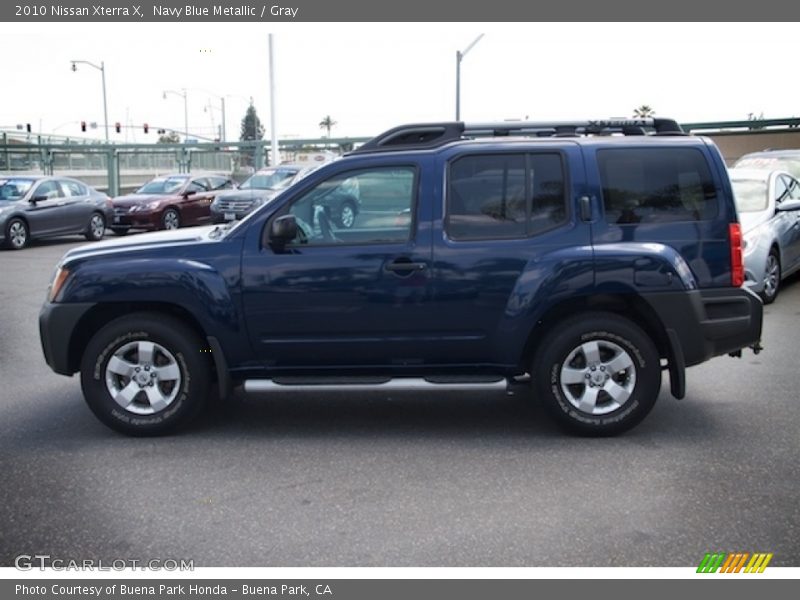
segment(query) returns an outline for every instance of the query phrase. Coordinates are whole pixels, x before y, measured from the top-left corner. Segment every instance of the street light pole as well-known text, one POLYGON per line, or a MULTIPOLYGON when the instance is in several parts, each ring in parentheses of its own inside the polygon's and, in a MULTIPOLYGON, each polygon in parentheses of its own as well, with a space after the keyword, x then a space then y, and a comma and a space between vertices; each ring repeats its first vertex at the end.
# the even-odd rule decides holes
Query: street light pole
POLYGON ((471 42, 464 51, 457 51, 456 54, 456 121, 460 121, 460 74, 461 62, 466 55, 482 38, 485 34, 481 34, 471 42))
POLYGON ((273 46, 273 34, 270 33, 268 37, 269 47, 269 73, 270 95, 270 116, 271 138, 271 165, 276 166, 280 164, 280 160, 276 127, 275 85, 274 53, 273 46))
POLYGON ((105 132, 105 136, 106 142, 109 142, 109 127, 107 105, 106 80, 105 77, 104 61, 101 61, 100 66, 97 65, 88 61, 80 60, 71 60, 73 72, 77 71, 77 64, 86 64, 100 71, 102 80, 103 104, 104 110, 105 132))
POLYGON ((184 144, 189 135, 188 120, 188 94, 186 88, 181 88, 181 93, 173 90, 165 90, 162 94, 162 98, 166 100, 167 94, 173 94, 182 97, 184 101, 184 144))

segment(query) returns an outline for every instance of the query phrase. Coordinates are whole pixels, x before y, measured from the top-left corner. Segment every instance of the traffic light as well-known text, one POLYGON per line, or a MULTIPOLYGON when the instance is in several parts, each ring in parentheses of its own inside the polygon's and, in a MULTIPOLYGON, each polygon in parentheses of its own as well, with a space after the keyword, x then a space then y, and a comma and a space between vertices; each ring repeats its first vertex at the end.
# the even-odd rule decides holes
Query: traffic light
POLYGON ((81 130, 82 132, 86 132, 87 130, 87 126, 86 121, 81 121, 80 126, 81 124, 81 130))
POLYGON ((120 122, 116 122, 115 125, 115 129, 116 133, 120 133, 121 131, 121 124, 120 122))
POLYGON ((27 133, 31 133, 32 130, 30 122, 26 124, 26 129, 27 133))
POLYGON ((143 128, 145 134, 148 134, 149 130, 149 125, 146 123, 144 123, 143 128))

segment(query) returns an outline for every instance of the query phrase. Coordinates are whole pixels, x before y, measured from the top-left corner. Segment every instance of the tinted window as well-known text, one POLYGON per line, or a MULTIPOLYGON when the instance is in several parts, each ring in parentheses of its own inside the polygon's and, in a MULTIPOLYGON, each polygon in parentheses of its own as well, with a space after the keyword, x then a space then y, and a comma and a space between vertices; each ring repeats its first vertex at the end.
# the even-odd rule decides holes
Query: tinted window
POLYGON ((53 180, 42 182, 37 188, 34 193, 34 197, 44 196, 48 199, 61 197, 63 195, 57 182, 53 180))
POLYGON ((622 224, 675 221, 693 221, 710 219, 717 215, 716 190, 704 157, 698 150, 686 148, 640 148, 636 149, 606 149, 598 151, 598 162, 602 184, 605 213, 608 222, 622 224))
POLYGON ((308 191, 290 205, 289 212, 295 216, 304 236, 296 240, 294 244, 324 245, 339 244, 392 243, 407 241, 410 237, 412 222, 416 170, 411 167, 382 167, 345 173, 332 177, 308 191))
POLYGON ((85 186, 80 183, 76 181, 68 180, 61 180, 61 185, 64 195, 67 196, 75 197, 88 195, 88 192, 85 186))
POLYGON ((201 192, 210 191, 206 179, 197 179, 191 181, 186 188, 186 192, 194 191, 195 192, 201 192))
POLYGON ((447 233, 453 239, 519 238, 537 234, 566 220, 565 181, 562 161, 560 155, 553 153, 465 156, 453 162, 450 169, 448 200, 447 233))
POLYGON ((231 189, 233 186, 233 182, 229 178, 218 176, 208 178, 212 190, 231 189))

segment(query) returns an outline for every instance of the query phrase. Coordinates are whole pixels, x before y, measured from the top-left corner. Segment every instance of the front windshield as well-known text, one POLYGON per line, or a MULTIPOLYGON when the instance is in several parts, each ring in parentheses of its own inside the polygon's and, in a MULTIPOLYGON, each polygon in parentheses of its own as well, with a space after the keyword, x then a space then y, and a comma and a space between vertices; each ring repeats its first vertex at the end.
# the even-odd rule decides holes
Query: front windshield
POLYGON ((159 194, 163 195, 176 193, 184 184, 187 180, 189 176, 183 177, 174 176, 176 177, 161 178, 155 179, 151 181, 138 190, 137 193, 142 194, 159 194))
POLYGON ((297 173, 297 170, 277 168, 263 171, 257 173, 244 182, 239 189, 279 189, 288 185, 297 173))
POLYGON ((759 212, 767 209, 768 205, 768 199, 767 182, 763 180, 747 179, 732 180, 734 194, 736 207, 739 212, 759 212))
POLYGON ((0 200, 13 201, 22 199, 30 189, 34 182, 35 181, 28 179, 10 178, 8 179, 0 179, 0 200))

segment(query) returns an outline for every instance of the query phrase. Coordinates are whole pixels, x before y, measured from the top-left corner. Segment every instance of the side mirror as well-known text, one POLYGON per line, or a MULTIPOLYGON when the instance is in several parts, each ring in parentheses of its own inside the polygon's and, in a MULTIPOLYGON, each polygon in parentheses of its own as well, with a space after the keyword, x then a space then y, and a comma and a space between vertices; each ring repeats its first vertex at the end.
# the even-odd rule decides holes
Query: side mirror
POLYGON ((278 248, 282 248, 297 237, 298 233, 298 227, 296 219, 294 215, 283 215, 272 222, 270 230, 268 243, 274 247, 278 248))
POLYGON ((45 195, 39 195, 32 197, 29 201, 30 203, 35 205, 38 202, 47 200, 49 198, 45 195))
POLYGON ((781 212, 794 211, 800 210, 800 200, 791 199, 789 200, 785 200, 777 206, 777 211, 781 212))
POLYGON ((189 198, 188 197, 197 193, 197 191, 195 190, 187 190, 181 195, 185 198, 189 198))

